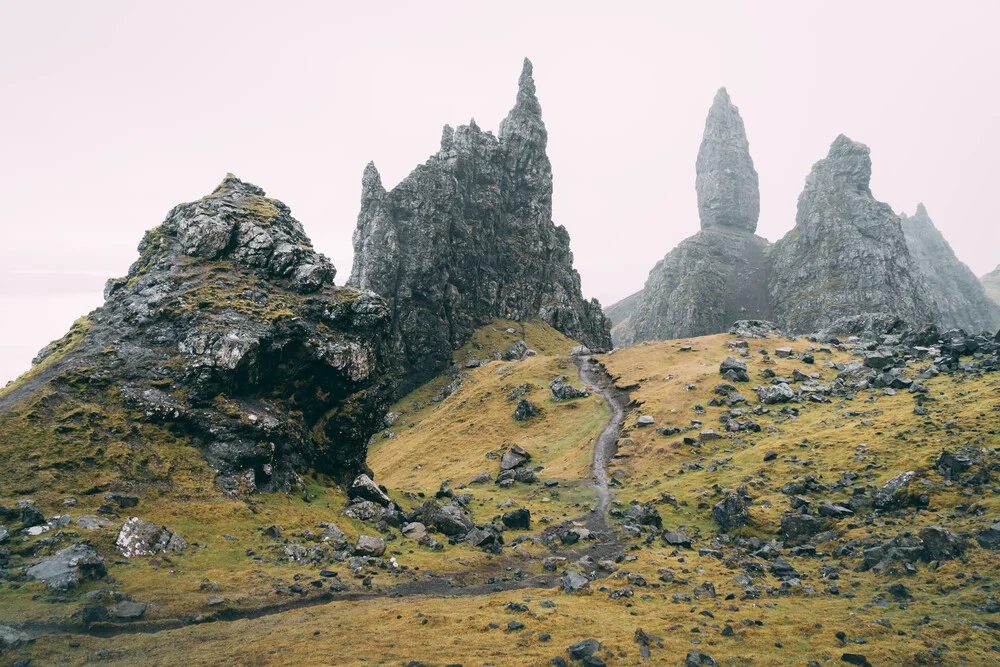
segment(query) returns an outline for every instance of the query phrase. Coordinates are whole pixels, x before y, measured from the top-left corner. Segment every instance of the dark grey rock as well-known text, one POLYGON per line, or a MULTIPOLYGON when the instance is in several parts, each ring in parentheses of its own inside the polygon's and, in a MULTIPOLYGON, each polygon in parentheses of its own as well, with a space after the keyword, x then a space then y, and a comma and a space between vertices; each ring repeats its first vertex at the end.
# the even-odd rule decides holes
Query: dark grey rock
POLYGON ((718 667, 717 661, 707 654, 696 650, 691 650, 688 653, 683 664, 686 667, 718 667))
POLYGON ((582 660, 595 654, 600 649, 601 643, 595 639, 591 638, 572 644, 566 650, 572 660, 582 660))
POLYGON ((706 120, 705 129, 696 164, 696 185, 699 212, 702 228, 723 227, 738 229, 751 233, 756 231, 759 213, 759 191, 758 176, 749 153, 749 146, 743 122, 737 108, 733 105, 725 88, 720 88, 716 95, 706 120))
POLYGON ((795 393, 788 384, 782 382, 775 385, 765 385, 759 386, 755 389, 759 401, 764 404, 772 404, 788 402, 795 397, 795 393))
POLYGON ((361 474, 356 477, 348 491, 349 498, 359 498, 373 502, 384 507, 388 507, 392 504, 391 500, 367 474, 361 474))
POLYGON ((736 527, 746 526, 750 522, 749 507, 745 494, 739 492, 730 492, 712 508, 712 518, 724 533, 736 527))
POLYGON ((919 531, 918 536, 923 543, 927 560, 935 560, 946 561, 962 556, 968 545, 967 541, 958 535, 938 526, 926 526, 919 531))
POLYGON ((475 123, 444 131, 441 150, 387 193, 373 164, 366 167, 362 187, 362 203, 354 238, 355 259, 349 285, 380 294, 390 301, 400 391, 404 391, 429 379, 451 364, 453 351, 466 342, 477 327, 496 317, 519 320, 538 317, 570 337, 596 350, 610 348, 609 324, 597 302, 582 298, 579 276, 572 266, 568 232, 552 222, 552 172, 546 152, 547 136, 535 90, 531 63, 525 60, 515 106, 501 123, 498 136, 481 131, 475 123))
POLYGON ((528 509, 520 508, 506 512, 502 516, 502 523, 508 528, 518 530, 526 530, 530 529, 530 512, 528 509))
POLYGON ((354 555, 359 556, 379 557, 383 555, 386 549, 386 542, 382 538, 365 535, 360 535, 353 549, 354 555))
POLYGON ((908 471, 898 475, 887 482, 875 492, 873 503, 876 508, 884 510, 899 506, 904 504, 908 504, 910 495, 907 490, 912 481, 917 477, 915 471, 908 471))
POLYGON ((514 419, 518 421, 526 421, 539 414, 539 410, 532 402, 523 398, 519 400, 514 412, 514 419))
POLYGON ((123 601, 117 603, 110 608, 110 615, 115 619, 123 621, 132 621, 141 619, 150 605, 132 601, 123 601))

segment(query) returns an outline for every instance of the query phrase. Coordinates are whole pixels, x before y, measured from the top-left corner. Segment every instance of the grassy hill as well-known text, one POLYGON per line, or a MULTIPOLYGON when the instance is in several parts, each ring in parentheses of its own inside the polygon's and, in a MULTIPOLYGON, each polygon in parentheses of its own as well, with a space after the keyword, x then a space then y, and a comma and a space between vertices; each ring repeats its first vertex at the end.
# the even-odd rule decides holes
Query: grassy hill
POLYGON ((34 664, 133 664, 539 665, 567 655, 568 645, 592 637, 602 645, 595 655, 607 665, 682 664, 690 650, 710 655, 720 666, 840 664, 843 654, 863 654, 872 665, 995 664, 999 657, 998 553, 980 547, 973 537, 999 518, 1000 378, 996 373, 946 373, 920 381, 926 392, 872 388, 763 406, 752 388, 770 382, 763 374, 799 378, 792 386, 830 387, 853 355, 841 348, 800 339, 749 339, 744 346, 731 334, 643 344, 596 357, 632 398, 611 471, 615 496, 606 533, 568 545, 549 539, 559 525, 582 525, 596 501, 590 469, 594 441, 611 413, 599 394, 556 402, 547 385, 561 375, 579 387, 571 341, 540 323, 495 322, 455 354, 456 371, 416 390, 392 407, 395 419, 370 445, 368 460, 377 480, 404 510, 416 507, 443 489, 470 496, 467 509, 477 524, 493 521, 510 508, 530 509, 531 529, 504 531, 505 545, 496 555, 460 542, 436 550, 400 534, 343 516, 346 491, 313 474, 305 495, 263 494, 234 501, 214 488, 203 459, 163 427, 139 426, 111 406, 77 404, 69 391, 41 392, 0 418, 0 453, 9 464, 0 482, 0 505, 11 507, 29 494, 46 516, 95 514, 108 490, 124 489, 141 497, 139 507, 109 515, 115 525, 99 532, 68 527, 27 538, 13 521, 7 549, 26 558, 45 555, 81 535, 108 558, 109 577, 60 596, 15 576, 0 585, 0 624, 23 620, 71 630, 1 654, 0 664, 31 656, 34 664), (796 552, 780 532, 792 504, 844 506, 873 496, 888 480, 910 470, 921 501, 881 510, 859 504, 850 516, 825 519, 821 542, 796 552), (352 568, 348 561, 289 559, 287 548, 315 545, 320 522, 334 522, 352 541, 362 533, 388 538, 387 553, 399 566, 352 568), (896 559, 882 573, 864 568, 865 550, 937 525, 967 538, 962 556, 907 565, 896 559), (191 547, 168 557, 122 559, 112 547, 117 530, 131 511, 179 532, 191 547), (95 623, 87 633, 72 616, 108 588, 153 605, 138 623, 95 623), (529 451, 538 482, 496 485, 501 456, 515 444, 529 451), (749 497, 749 522, 720 535, 712 507, 741 486, 749 497), (669 543, 649 525, 630 530, 624 511, 646 503, 662 517, 662 530, 682 533, 691 547, 669 543), (731 383, 747 401, 722 404, 720 363, 729 356, 745 361, 750 382, 731 383), (942 450, 975 452, 981 460, 961 475, 945 476, 936 468, 942 450), (538 353, 519 361, 490 360, 520 338, 538 353), (520 389, 541 413, 523 422, 512 418, 520 389), (560 579, 571 571, 591 579, 578 593, 564 592, 560 579), (333 591, 322 572, 336 571, 346 590, 333 591), (138 484, 122 485, 121 475, 148 468, 138 484), (726 422, 756 425, 728 433, 726 422), (771 554, 766 545, 776 539, 787 543, 771 554), (262 529, 281 525, 279 538, 262 529), (470 484, 483 471, 491 481, 470 484))

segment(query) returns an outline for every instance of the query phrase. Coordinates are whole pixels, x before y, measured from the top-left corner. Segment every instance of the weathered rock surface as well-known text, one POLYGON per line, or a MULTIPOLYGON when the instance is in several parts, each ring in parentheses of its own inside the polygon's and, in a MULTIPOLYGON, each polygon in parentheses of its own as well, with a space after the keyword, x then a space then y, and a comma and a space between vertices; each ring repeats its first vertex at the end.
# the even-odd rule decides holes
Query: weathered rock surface
POLYGON ((916 269, 908 250, 900 221, 889 205, 876 200, 869 187, 872 167, 869 148, 841 134, 831 145, 828 155, 814 165, 799 199, 795 227, 773 247, 770 290, 777 326, 785 331, 806 332, 835 328, 838 320, 866 313, 892 314, 914 325, 936 320, 938 314, 922 292, 916 269))
MULTIPOLYGON (((380 296, 332 285, 335 269, 327 259, 315 251, 299 223, 282 202, 266 197, 262 189, 229 175, 209 196, 175 207, 161 225, 147 232, 139 247, 140 256, 124 278, 108 281, 105 305, 89 315, 85 336, 57 363, 64 369, 86 368, 87 382, 76 386, 94 386, 95 401, 108 395, 104 387, 113 386, 136 419, 166 424, 198 446, 218 474, 217 482, 228 494, 299 487, 296 471, 309 467, 347 481, 364 471, 368 439, 382 424, 387 397, 389 311, 380 296)), ((37 361, 45 360, 57 345, 44 349, 37 361)))
POLYGON ((121 553, 127 557, 132 557, 150 555, 161 552, 183 550, 187 545, 181 536, 167 528, 136 517, 130 517, 123 526, 116 540, 116 545, 121 553))
POLYGON ((918 204, 915 214, 911 216, 900 215, 906 243, 921 283, 922 290, 938 314, 937 324, 945 328, 960 328, 973 332, 988 330, 993 332, 1000 328, 1000 306, 988 297, 985 289, 972 271, 956 257, 951 247, 929 217, 923 204, 918 204))
POLYGON ((452 351, 466 342, 476 328, 498 317, 517 320, 538 317, 567 335, 594 349, 610 348, 610 324, 596 301, 582 298, 579 276, 572 266, 568 232, 552 222, 552 172, 546 152, 547 137, 529 61, 525 60, 515 106, 503 121, 498 136, 482 131, 473 121, 468 125, 444 129, 440 151, 387 193, 373 164, 366 167, 362 184, 362 203, 354 238, 355 258, 349 285, 381 294, 390 302, 400 392, 433 377, 451 363, 452 351))
POLYGON ((749 152, 749 146, 743 121, 737 107, 733 105, 725 88, 721 88, 717 93, 709 112, 703 137, 696 163, 696 186, 700 219, 702 228, 723 227, 738 229, 751 233, 756 231, 759 214, 759 189, 758 176, 749 152))
POLYGON ((768 241, 753 234, 759 215, 758 178, 751 158, 743 122, 725 90, 720 89, 709 112, 696 165, 696 186, 702 230, 681 243, 653 267, 642 291, 609 308, 617 321, 612 333, 614 344, 619 347, 645 340, 666 339, 704 335, 727 330, 734 321, 744 319, 771 319, 772 313, 767 287, 769 279, 768 241))
POLYGON ((25 569, 25 574, 29 580, 35 580, 44 583, 49 589, 62 591, 74 589, 85 579, 99 579, 105 576, 107 572, 105 560, 89 545, 82 543, 76 543, 25 569))
POLYGON ((980 277, 980 281, 983 286, 988 297, 995 303, 1000 305, 1000 264, 993 271, 980 277))

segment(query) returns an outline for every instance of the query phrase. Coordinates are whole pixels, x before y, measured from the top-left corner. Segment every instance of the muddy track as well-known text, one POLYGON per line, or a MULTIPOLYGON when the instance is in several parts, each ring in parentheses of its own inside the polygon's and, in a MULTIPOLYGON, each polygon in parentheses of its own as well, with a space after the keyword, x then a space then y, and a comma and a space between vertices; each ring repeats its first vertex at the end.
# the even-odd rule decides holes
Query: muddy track
MULTIPOLYGON (((192 618, 176 618, 126 624, 102 623, 88 626, 82 623, 0 622, 16 628, 32 637, 57 634, 74 634, 103 637, 133 634, 151 634, 198 624, 254 619, 341 601, 358 601, 379 598, 403 598, 421 596, 448 597, 471 597, 521 589, 550 589, 559 585, 560 576, 556 573, 519 579, 513 578, 489 583, 463 584, 454 576, 441 576, 384 587, 325 593, 252 609, 230 609, 217 611, 197 621, 192 618)), ((615 387, 612 379, 601 365, 588 356, 575 356, 571 359, 578 367, 581 380, 589 386, 592 392, 604 397, 611 409, 611 418, 598 437, 594 448, 592 472, 598 499, 597 507, 583 520, 596 539, 585 546, 571 550, 552 549, 548 555, 564 557, 571 561, 587 556, 594 562, 613 557, 623 546, 607 525, 606 516, 612 497, 606 468, 617 450, 617 443, 629 400, 628 393, 615 387)), ((503 566, 522 567, 538 562, 539 558, 525 558, 509 555, 503 558, 503 566)), ((31 384, 36 386, 52 376, 48 373, 31 384)))
POLYGON ((616 387, 611 377, 601 364, 588 355, 572 357, 578 368, 581 380, 589 386, 592 392, 602 395, 611 410, 611 418, 598 437, 594 449, 592 465, 592 473, 598 498, 597 508, 588 519, 588 528, 599 533, 607 532, 606 515, 612 499, 608 473, 608 465, 617 451, 617 444, 630 398, 628 393, 616 387))

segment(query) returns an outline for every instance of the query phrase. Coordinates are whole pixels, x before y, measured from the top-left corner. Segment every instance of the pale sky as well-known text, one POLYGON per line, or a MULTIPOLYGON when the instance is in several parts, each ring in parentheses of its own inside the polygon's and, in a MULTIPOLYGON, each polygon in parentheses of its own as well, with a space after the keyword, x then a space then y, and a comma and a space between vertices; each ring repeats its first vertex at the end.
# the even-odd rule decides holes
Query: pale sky
POLYGON ((1000 2, 617 2, 183 2, 0 2, 0 385, 27 369, 34 353, 100 302, 103 280, 126 272, 144 230, 159 224, 173 205, 202 197, 230 171, 287 203, 320 250, 333 259, 341 285, 349 274, 363 167, 374 159, 388 188, 437 150, 443 124, 477 123, 494 131, 514 101, 521 59, 532 58, 554 172, 554 218, 568 229, 585 293, 608 305, 640 288, 657 259, 698 229, 694 165, 707 111, 717 88, 726 85, 745 122, 761 188, 760 234, 774 241, 794 226, 796 200, 809 170, 841 132, 872 147, 874 195, 909 214, 921 200, 960 258, 979 276, 1000 263, 996 199, 1000 137, 1000 39, 1000 2))

